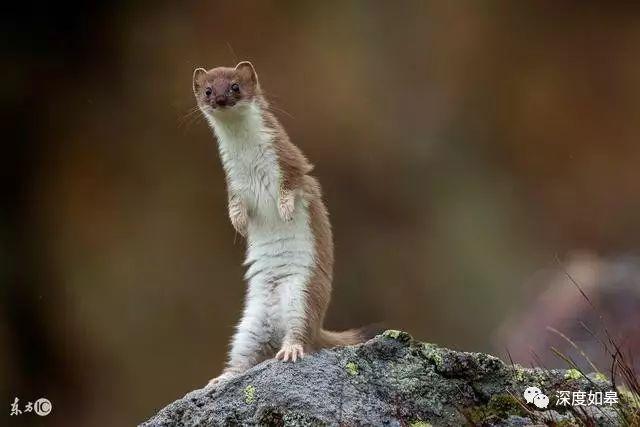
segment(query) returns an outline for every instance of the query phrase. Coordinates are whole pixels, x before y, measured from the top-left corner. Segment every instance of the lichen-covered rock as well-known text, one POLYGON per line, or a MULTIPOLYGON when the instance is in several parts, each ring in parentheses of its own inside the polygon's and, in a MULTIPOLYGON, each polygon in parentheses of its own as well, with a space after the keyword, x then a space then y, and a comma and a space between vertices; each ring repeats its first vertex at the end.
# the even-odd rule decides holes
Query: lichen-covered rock
MULTIPOLYGON (((388 331, 363 344, 321 351, 293 364, 270 359, 220 386, 196 390, 168 405, 142 426, 203 426, 258 425, 307 426, 315 425, 346 426, 370 425, 413 426, 479 424, 490 425, 527 425, 552 421, 570 426, 576 420, 575 415, 564 406, 556 406, 556 392, 561 391, 611 391, 611 385, 600 375, 584 376, 574 371, 529 369, 509 365, 487 354, 459 352, 416 341, 402 331, 388 331), (540 409, 524 401, 523 392, 529 386, 539 387, 550 399, 548 409, 540 409)), ((617 425, 615 407, 603 406, 585 410, 601 425, 617 425)))

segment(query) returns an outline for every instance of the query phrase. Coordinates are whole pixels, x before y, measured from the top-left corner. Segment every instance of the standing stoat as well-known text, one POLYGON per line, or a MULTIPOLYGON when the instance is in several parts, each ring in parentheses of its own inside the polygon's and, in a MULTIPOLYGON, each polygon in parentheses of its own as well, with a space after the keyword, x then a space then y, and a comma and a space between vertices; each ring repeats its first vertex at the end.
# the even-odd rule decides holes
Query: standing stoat
POLYGON ((269 105, 262 93, 254 67, 248 62, 241 62, 234 68, 220 67, 209 70, 199 68, 194 71, 193 88, 198 106, 215 133, 226 178, 230 220, 236 231, 247 238, 246 277, 248 287, 244 312, 232 342, 227 366, 221 375, 213 379, 212 383, 234 376, 270 357, 295 361, 308 353, 324 347, 355 344, 365 339, 360 329, 334 333, 321 328, 330 298, 332 280, 333 250, 332 234, 327 211, 321 199, 321 189, 316 179, 308 175, 312 167, 299 148, 293 144, 277 119, 269 110, 269 105))

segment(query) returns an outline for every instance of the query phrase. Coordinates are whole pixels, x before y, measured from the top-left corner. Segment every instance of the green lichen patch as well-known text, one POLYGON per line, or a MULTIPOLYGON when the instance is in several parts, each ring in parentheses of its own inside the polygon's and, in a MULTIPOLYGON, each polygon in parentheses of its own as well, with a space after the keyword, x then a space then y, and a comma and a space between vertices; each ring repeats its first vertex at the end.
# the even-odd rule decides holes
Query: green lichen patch
POLYGON ((404 342, 409 342, 413 340, 412 336, 406 332, 397 330, 386 330, 382 335, 385 337, 393 339, 404 342))
POLYGON ((561 419, 553 422, 556 427, 574 427, 577 425, 575 421, 570 419, 561 419))
POLYGON ((441 350, 439 347, 433 344, 423 343, 421 348, 422 354, 426 360, 430 361, 438 370, 443 368, 444 361, 441 350))
POLYGON ((503 394, 499 395, 493 396, 487 406, 494 412, 498 415, 506 416, 511 415, 519 415, 521 416, 526 415, 526 411, 517 397, 509 394, 503 394))
POLYGON ((521 369, 517 368, 516 368, 514 372, 514 380, 520 383, 525 382, 527 378, 526 373, 526 372, 521 369))
POLYGON ((409 424, 410 427, 431 427, 433 426, 429 423, 421 420, 414 420, 416 421, 411 421, 409 424))
POLYGON ((607 377, 607 376, 600 372, 597 372, 594 376, 595 380, 604 382, 608 382, 609 380, 607 377))
POLYGON ((514 395, 507 394, 498 395, 492 396, 489 402, 485 405, 478 406, 470 409, 466 413, 467 418, 475 425, 479 425, 491 420, 500 419, 505 420, 510 416, 514 415, 519 416, 526 416, 527 412, 519 401, 514 395))
POLYGON ((640 395, 636 394, 624 386, 621 386, 617 389, 622 406, 628 407, 628 408, 637 412, 637 415, 640 422, 640 395))
POLYGON ((504 369, 505 367, 504 363, 496 357, 490 355, 479 353, 473 353, 475 361, 477 365, 476 369, 480 370, 482 374, 486 374, 500 371, 504 369))
POLYGON ((256 389, 253 385, 249 385, 245 387, 244 394, 245 398, 244 400, 246 404, 251 404, 255 402, 256 394, 256 389))
POLYGON ((580 379, 583 376, 581 372, 575 369, 568 369, 564 375, 565 379, 569 379, 576 380, 580 379))
POLYGON ((512 380, 515 387, 523 387, 534 386, 543 387, 548 384, 551 379, 549 372, 538 368, 523 368, 516 364, 512 369, 512 380))
POLYGON ((345 367, 346 370, 349 375, 354 376, 358 375, 359 371, 359 369, 358 365, 354 362, 351 361, 346 364, 345 367))

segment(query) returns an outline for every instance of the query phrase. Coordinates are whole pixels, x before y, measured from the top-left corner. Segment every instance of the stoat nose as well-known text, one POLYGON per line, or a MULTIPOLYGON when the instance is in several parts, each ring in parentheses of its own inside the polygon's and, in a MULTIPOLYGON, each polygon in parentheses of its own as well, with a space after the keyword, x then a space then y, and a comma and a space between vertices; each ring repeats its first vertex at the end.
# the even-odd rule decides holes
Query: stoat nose
POLYGON ((215 97, 215 103, 219 106, 226 106, 227 104, 227 97, 223 95, 219 95, 215 97))

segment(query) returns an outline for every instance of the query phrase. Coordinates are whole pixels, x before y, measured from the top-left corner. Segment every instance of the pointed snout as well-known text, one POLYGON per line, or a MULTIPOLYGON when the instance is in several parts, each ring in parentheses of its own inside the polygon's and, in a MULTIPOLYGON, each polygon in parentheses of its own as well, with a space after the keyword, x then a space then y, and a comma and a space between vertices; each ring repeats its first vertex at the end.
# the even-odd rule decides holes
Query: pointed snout
POLYGON ((228 103, 228 98, 224 95, 217 95, 214 100, 216 105, 222 107, 222 106, 226 106, 228 103))

